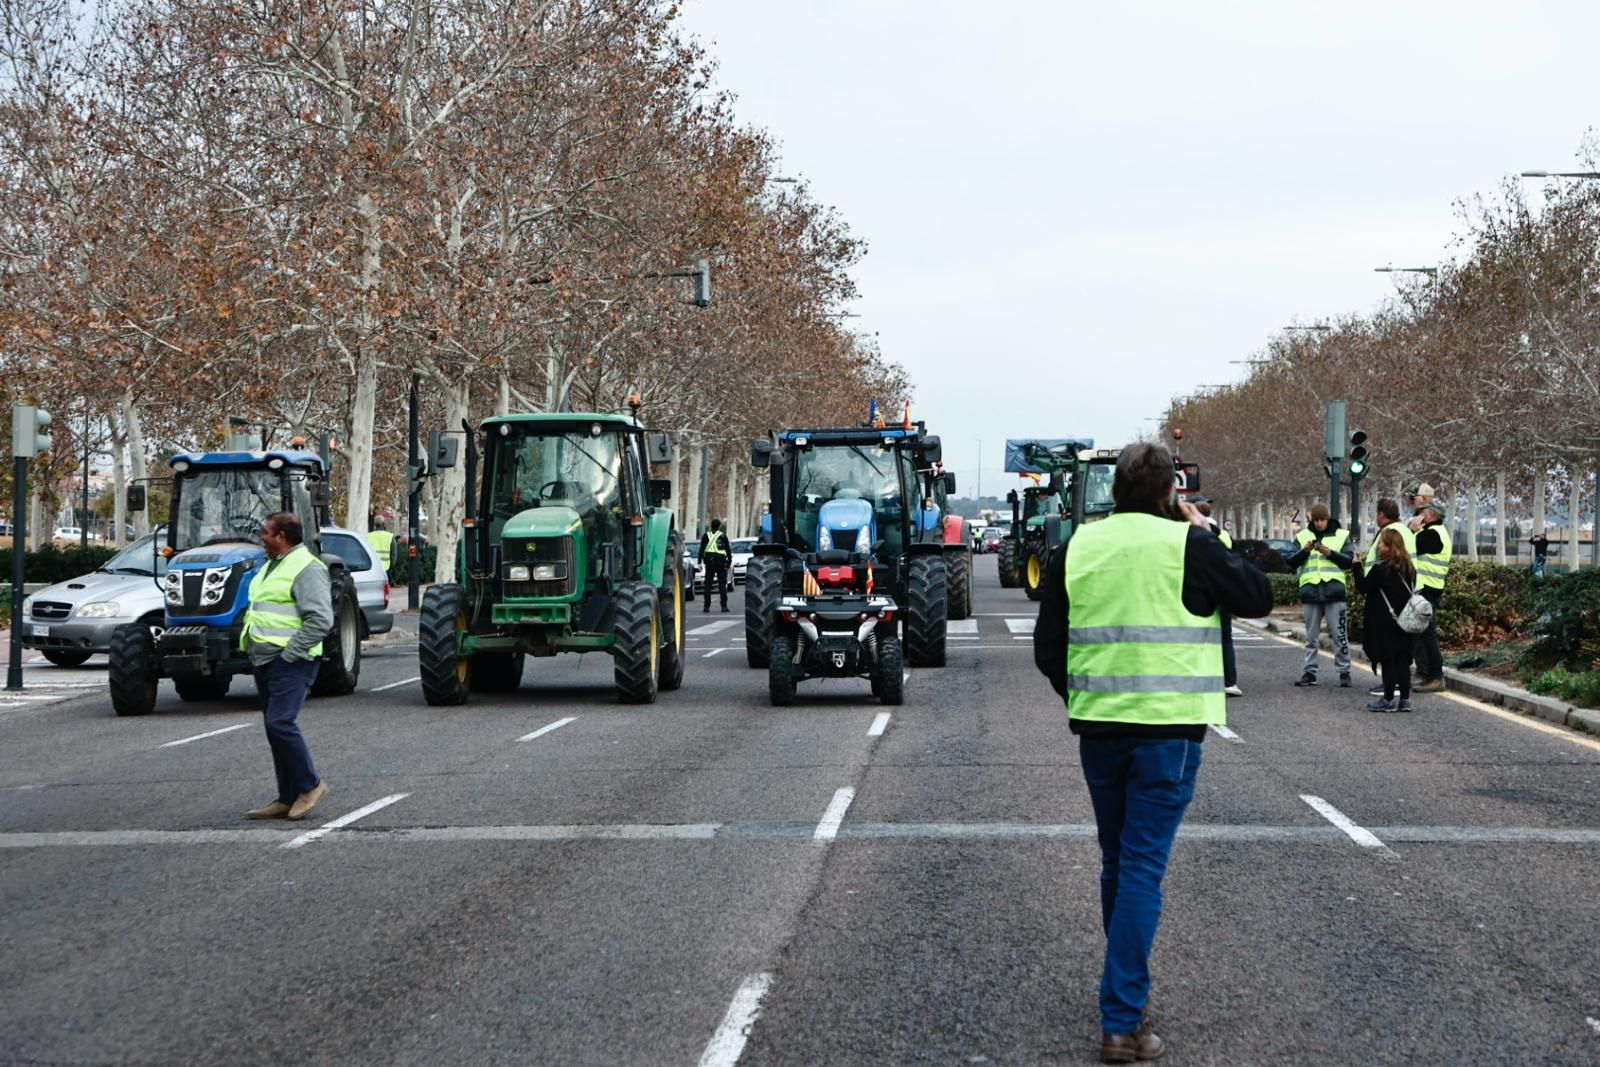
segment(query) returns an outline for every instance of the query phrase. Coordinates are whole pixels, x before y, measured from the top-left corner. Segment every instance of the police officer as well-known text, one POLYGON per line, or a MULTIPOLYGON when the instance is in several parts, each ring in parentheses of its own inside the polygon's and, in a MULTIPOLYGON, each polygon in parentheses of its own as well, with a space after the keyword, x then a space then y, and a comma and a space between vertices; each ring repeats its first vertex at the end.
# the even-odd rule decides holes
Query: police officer
POLYGON ((709 613, 711 609, 712 588, 715 583, 719 591, 722 613, 728 613, 728 575, 731 558, 728 539, 723 529, 720 518, 713 518, 709 530, 702 536, 700 558, 706 569, 706 579, 704 613, 709 613))
POLYGON ((1154 1059, 1165 1050, 1145 1015, 1150 986, 1148 959, 1161 912, 1161 885, 1178 826, 1193 795, 1207 725, 1225 722, 1219 610, 1255 618, 1271 612, 1272 592, 1266 576, 1223 547, 1199 511, 1174 499, 1174 460, 1162 445, 1143 441, 1121 451, 1113 481, 1114 514, 1074 532, 1069 553, 1058 548, 1049 564, 1034 636, 1035 663, 1066 702, 1070 731, 1079 737, 1081 763, 1095 813, 1103 864, 1100 883, 1106 946, 1100 993, 1103 1062, 1122 1063, 1154 1059))
POLYGON ((276 772, 278 793, 276 801, 246 814, 253 819, 282 818, 301 820, 324 797, 326 786, 316 770, 296 720, 318 672, 323 639, 332 629, 331 583, 327 567, 303 543, 303 527, 294 513, 280 512, 267 516, 260 535, 269 561, 252 577, 240 646, 250 658, 263 704, 264 722, 276 772))
POLYGON ((1309 509, 1310 528, 1302 531, 1294 538, 1301 548, 1287 560, 1289 566, 1299 569, 1299 589, 1306 634, 1306 648, 1302 675, 1295 686, 1314 686, 1318 684, 1319 640, 1324 618, 1334 646, 1335 662, 1341 688, 1351 685, 1351 665, 1348 638, 1346 577, 1344 573, 1354 562, 1351 555, 1343 551, 1349 535, 1331 515, 1327 505, 1319 501, 1309 509))
POLYGON ((387 529, 387 520, 380 516, 375 519, 374 526, 367 534, 367 540, 378 560, 380 566, 386 575, 392 571, 393 551, 395 539, 394 534, 387 529))
POLYGON ((1412 688, 1417 692, 1439 692, 1444 690, 1443 666, 1437 631, 1438 611, 1450 565, 1453 547, 1450 534, 1444 523, 1447 516, 1446 505, 1431 497, 1423 506, 1413 524, 1415 531, 1414 561, 1419 585, 1418 591, 1434 606, 1435 612, 1426 630, 1416 636, 1415 656, 1419 678, 1412 688))

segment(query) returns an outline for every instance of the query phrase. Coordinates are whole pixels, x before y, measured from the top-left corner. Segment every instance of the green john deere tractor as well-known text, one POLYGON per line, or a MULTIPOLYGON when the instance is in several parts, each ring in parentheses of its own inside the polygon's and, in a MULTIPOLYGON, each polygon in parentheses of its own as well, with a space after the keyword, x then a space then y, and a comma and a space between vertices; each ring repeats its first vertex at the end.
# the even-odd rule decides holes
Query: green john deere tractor
POLYGON ((649 478, 650 464, 671 458, 665 434, 647 434, 635 415, 573 413, 507 415, 486 419, 467 441, 468 498, 457 567, 458 582, 432 585, 424 598, 419 623, 419 663, 423 692, 430 705, 465 703, 471 691, 513 691, 520 685, 525 656, 546 657, 561 652, 605 652, 613 657, 615 686, 623 702, 646 703, 681 685, 684 666, 683 538, 668 507, 670 481, 649 478), (476 478, 481 448, 482 478, 476 478))
POLYGON ((1038 600, 1050 552, 1069 538, 1073 527, 1070 519, 1078 451, 1092 446, 1092 439, 1006 440, 1006 470, 1014 473, 1047 477, 1045 484, 1026 487, 1020 494, 1014 490, 1006 494, 1013 511, 1010 534, 998 545, 998 570, 1002 587, 1023 587, 1030 599, 1038 600))

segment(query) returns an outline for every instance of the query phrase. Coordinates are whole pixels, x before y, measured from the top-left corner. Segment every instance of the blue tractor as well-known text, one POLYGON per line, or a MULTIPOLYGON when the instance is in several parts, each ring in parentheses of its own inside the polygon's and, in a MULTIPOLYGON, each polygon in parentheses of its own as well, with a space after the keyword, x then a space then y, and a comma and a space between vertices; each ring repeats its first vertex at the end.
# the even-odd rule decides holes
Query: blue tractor
MULTIPOLYGON (((174 474, 166 545, 158 550, 169 558, 164 580, 165 620, 159 634, 143 623, 120 626, 112 635, 108 676, 113 709, 118 716, 148 715, 154 708, 159 680, 170 677, 181 700, 215 700, 227 694, 233 676, 252 673, 250 662, 240 646, 249 581, 267 558, 259 536, 264 518, 284 510, 300 517, 306 544, 330 569, 335 626, 323 643, 321 667, 312 691, 314 695, 344 695, 356 689, 360 670, 361 615, 352 576, 338 556, 321 553, 319 518, 326 516, 329 498, 324 457, 310 451, 238 451, 178 454, 168 462, 174 474)), ((143 487, 134 487, 129 495, 130 510, 143 510, 143 487)))

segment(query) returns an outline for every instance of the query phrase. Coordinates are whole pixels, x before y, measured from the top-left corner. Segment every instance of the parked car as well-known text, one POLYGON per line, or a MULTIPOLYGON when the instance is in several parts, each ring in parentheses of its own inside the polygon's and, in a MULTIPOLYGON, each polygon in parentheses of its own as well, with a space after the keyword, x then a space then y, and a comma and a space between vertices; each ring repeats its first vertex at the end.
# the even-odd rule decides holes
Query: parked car
POLYGON ((732 580, 735 585, 742 584, 745 580, 747 566, 749 561, 753 556, 754 548, 759 539, 753 537, 733 538, 730 543, 731 559, 731 572, 732 580))
POLYGON ((1287 557, 1299 549, 1293 542, 1277 539, 1244 539, 1235 541, 1234 550, 1265 573, 1291 573, 1291 569, 1286 561, 1287 557))
POLYGON ((1003 527, 990 525, 984 529, 982 537, 983 552, 988 553, 997 552, 1000 543, 1006 537, 1008 530, 1003 527))
POLYGON ((167 560, 158 551, 157 538, 166 539, 164 530, 135 541, 93 572, 40 590, 24 600, 22 640, 25 647, 40 650, 48 661, 62 667, 78 666, 95 654, 108 652, 112 633, 119 625, 142 621, 158 633, 164 623, 164 594, 159 582, 167 569, 167 560))
MULTIPOLYGON (((70 527, 59 527, 54 529, 51 536, 53 541, 64 542, 80 542, 83 538, 83 530, 79 527, 74 526, 70 527)), ((87 539, 92 542, 98 539, 94 532, 90 531, 87 539)))
POLYGON ((394 616, 388 605, 390 585, 387 575, 364 536, 343 528, 325 526, 320 529, 323 552, 337 555, 345 564, 354 579, 364 624, 361 636, 363 640, 372 635, 386 633, 393 629, 394 616))
POLYGON ((704 585, 704 578, 699 565, 700 547, 699 542, 691 542, 686 540, 684 546, 683 570, 685 591, 692 596, 700 591, 704 585))

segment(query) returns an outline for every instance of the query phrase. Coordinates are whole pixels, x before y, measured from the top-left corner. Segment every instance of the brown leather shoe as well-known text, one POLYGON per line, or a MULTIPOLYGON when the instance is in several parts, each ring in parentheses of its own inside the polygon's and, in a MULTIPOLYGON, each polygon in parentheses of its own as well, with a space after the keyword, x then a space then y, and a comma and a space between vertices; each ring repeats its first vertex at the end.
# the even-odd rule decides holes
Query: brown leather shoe
POLYGON ((1413 685, 1413 691, 1433 693, 1446 691, 1447 686, 1442 676, 1441 677, 1430 679, 1413 685))
POLYGON ((266 819, 281 818, 287 816, 291 809, 291 805, 279 801, 275 801, 267 805, 247 812, 246 817, 250 819, 266 819))
POLYGON ((327 792, 326 782, 320 781, 309 791, 301 794, 290 808, 286 817, 291 820, 301 820, 316 806, 327 792))
POLYGON ((1150 1021, 1147 1016, 1133 1034, 1102 1034, 1101 1063, 1127 1063, 1152 1061, 1161 1057, 1165 1051, 1165 1042, 1152 1030, 1150 1021))

